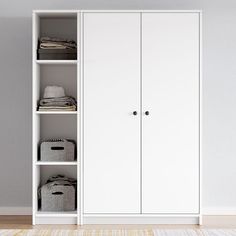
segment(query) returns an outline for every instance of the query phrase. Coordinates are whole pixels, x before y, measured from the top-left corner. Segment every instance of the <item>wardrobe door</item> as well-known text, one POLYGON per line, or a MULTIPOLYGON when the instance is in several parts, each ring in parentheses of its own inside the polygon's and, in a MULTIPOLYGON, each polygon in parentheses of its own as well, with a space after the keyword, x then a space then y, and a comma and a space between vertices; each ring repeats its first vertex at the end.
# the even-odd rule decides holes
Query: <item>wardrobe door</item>
POLYGON ((83 20, 84 30, 83 34, 84 64, 84 76, 83 80, 84 86, 84 198, 84 213, 95 213, 99 214, 114 213, 140 213, 140 14, 132 13, 84 13, 83 20))
POLYGON ((144 13, 142 16, 142 55, 143 107, 143 115, 142 119, 143 127, 142 170, 142 185, 143 213, 165 214, 188 213, 199 213, 199 13, 144 13), (149 114, 145 113, 146 110, 149 114))

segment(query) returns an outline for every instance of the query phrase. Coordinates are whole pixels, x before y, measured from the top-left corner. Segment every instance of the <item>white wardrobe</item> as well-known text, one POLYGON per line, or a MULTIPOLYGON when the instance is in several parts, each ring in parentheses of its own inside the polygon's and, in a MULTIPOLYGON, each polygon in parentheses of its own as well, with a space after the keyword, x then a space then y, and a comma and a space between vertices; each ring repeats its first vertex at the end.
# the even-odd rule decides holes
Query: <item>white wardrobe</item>
POLYGON ((142 224, 201 223, 201 51, 201 11, 92 11, 88 10, 56 11, 34 11, 33 16, 33 169, 33 224, 121 224, 142 224), (72 212, 42 212, 38 199, 38 190, 48 177, 57 174, 63 174, 77 179, 77 209, 72 212), (56 37, 71 38, 78 42, 77 60, 37 60, 37 47, 39 37, 51 34, 56 37), (37 104, 44 87, 49 84, 57 85, 59 82, 77 99, 78 109, 74 112, 37 112, 37 104), (77 155, 75 162, 43 162, 39 160, 38 150, 41 138, 58 137, 72 138, 77 141, 77 155))
POLYGON ((98 220, 100 216, 149 216, 167 215, 196 216, 200 215, 200 12, 85 12, 83 16, 83 86, 84 90, 83 109, 83 120, 84 128, 83 137, 84 149, 83 153, 84 173, 84 213, 88 220, 92 218, 98 220))

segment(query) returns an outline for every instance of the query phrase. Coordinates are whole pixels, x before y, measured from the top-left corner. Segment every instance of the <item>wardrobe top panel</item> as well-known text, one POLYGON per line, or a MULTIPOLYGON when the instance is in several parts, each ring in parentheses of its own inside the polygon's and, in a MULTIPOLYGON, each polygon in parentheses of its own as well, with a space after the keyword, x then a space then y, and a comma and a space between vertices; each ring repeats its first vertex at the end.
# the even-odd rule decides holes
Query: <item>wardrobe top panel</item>
POLYGON ((77 13, 100 13, 104 12, 104 13, 108 12, 121 13, 200 13, 203 11, 198 9, 197 9, 195 10, 35 10, 34 9, 33 14, 36 14, 41 17, 64 17, 69 18, 67 17, 72 17, 72 18, 77 16, 77 13))

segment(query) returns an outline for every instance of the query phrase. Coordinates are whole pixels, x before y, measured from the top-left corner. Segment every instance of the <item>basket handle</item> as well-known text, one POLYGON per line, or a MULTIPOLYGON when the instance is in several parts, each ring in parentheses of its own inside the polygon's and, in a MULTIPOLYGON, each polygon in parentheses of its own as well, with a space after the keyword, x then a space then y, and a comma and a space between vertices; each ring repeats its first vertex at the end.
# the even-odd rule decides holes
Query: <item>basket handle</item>
POLYGON ((51 150, 64 150, 64 147, 56 146, 52 147, 51 146, 51 150))
POLYGON ((52 195, 63 195, 65 193, 61 192, 53 192, 52 195))

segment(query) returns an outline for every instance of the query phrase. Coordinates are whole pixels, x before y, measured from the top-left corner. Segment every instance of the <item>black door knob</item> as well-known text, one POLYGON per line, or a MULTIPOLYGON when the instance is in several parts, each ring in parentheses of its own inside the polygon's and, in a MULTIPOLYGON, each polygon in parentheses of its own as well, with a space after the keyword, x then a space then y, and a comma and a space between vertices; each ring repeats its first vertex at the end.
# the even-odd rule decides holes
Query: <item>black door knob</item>
POLYGON ((145 115, 149 115, 149 111, 145 111, 145 115))
POLYGON ((133 115, 137 115, 137 111, 133 111, 133 115))

